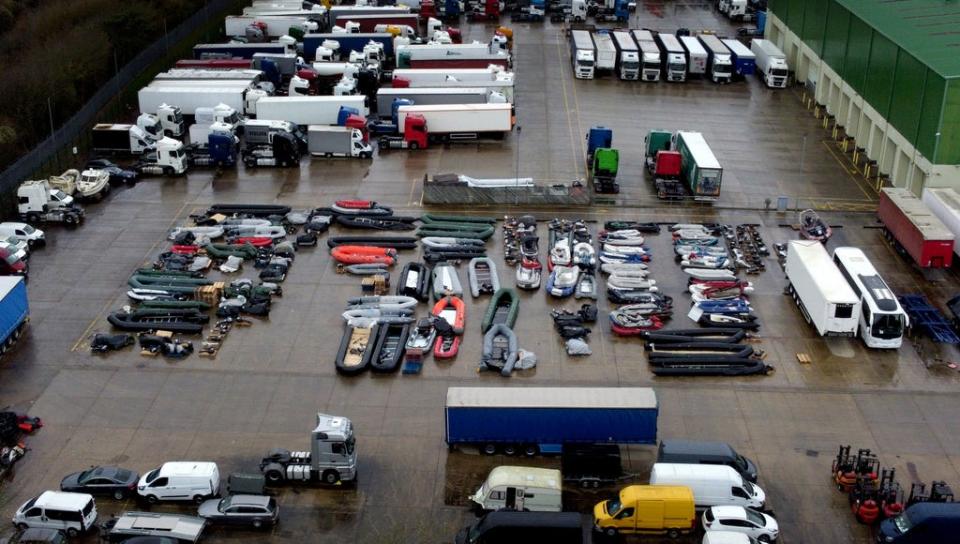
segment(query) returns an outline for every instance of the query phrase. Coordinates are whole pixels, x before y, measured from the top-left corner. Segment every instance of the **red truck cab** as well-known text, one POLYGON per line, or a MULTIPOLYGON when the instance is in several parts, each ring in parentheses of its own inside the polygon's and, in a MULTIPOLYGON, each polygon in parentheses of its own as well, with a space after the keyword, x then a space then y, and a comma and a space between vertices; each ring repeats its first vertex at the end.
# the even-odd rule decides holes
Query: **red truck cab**
POLYGON ((655 179, 676 179, 680 177, 681 173, 681 165, 682 161, 681 154, 676 151, 668 151, 662 150, 657 152, 655 161, 654 174, 655 179))
POLYGON ((408 148, 413 149, 425 149, 428 147, 429 137, 426 120, 422 114, 408 114, 404 120, 404 140, 408 148))

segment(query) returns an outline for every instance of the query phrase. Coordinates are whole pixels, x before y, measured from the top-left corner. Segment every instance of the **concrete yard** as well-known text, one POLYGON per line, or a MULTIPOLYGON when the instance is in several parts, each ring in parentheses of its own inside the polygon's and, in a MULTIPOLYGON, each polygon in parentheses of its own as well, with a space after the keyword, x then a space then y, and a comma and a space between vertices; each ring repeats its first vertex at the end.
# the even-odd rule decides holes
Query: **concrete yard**
MULTIPOLYGON (((338 198, 374 199, 406 215, 420 214, 420 181, 425 173, 458 172, 477 177, 528 177, 559 182, 584 177, 584 134, 593 125, 611 126, 621 158, 621 195, 608 203, 583 210, 476 209, 481 216, 533 213, 539 218, 542 256, 550 217, 587 218, 594 234, 610 219, 674 222, 758 223, 768 247, 798 235, 782 225, 796 222, 796 212, 763 211, 765 200, 785 196, 804 205, 816 204, 836 229, 828 248, 849 244, 863 248, 896 293, 925 293, 940 306, 960 289, 955 272, 923 275, 883 240, 872 212, 877 191, 856 174, 794 90, 768 90, 757 79, 721 87, 705 81, 676 84, 572 79, 567 42, 559 25, 514 24, 519 132, 499 142, 377 154, 372 161, 308 159, 297 169, 192 170, 185 178, 148 179, 87 207, 87 222, 74 232, 50 226, 48 246, 32 256, 29 289, 32 316, 25 338, 0 363, 0 398, 6 406, 44 418, 45 427, 26 440, 31 449, 0 489, 0 517, 7 520, 24 501, 58 485, 63 475, 96 464, 115 464, 144 472, 170 460, 213 460, 224 474, 253 470, 271 447, 306 448, 317 411, 351 417, 357 428, 360 474, 357 488, 278 487, 281 521, 272 533, 216 529, 204 541, 408 543, 451 542, 456 531, 474 518, 466 501, 494 465, 527 463, 556 467, 556 459, 514 459, 446 449, 443 403, 448 386, 651 386, 660 400, 659 437, 724 440, 755 461, 785 543, 872 543, 871 531, 854 520, 845 497, 830 483, 830 465, 840 443, 875 450, 884 466, 894 466, 902 486, 939 479, 960 487, 960 372, 945 364, 959 356, 925 341, 906 341, 899 351, 869 350, 857 339, 819 339, 784 292, 785 279, 774 257, 769 257, 751 298, 762 323, 759 344, 776 370, 770 377, 656 379, 648 370, 640 339, 614 338, 605 319, 611 303, 600 300, 600 318, 590 338, 592 357, 568 358, 548 316, 551 308, 577 308, 582 301, 552 299, 543 291, 523 292, 517 331, 521 347, 537 352, 540 366, 509 378, 477 371, 482 338, 478 325, 488 300, 467 297, 467 329, 459 356, 450 363, 427 359, 421 375, 338 377, 333 362, 343 329, 340 313, 348 297, 360 295, 359 278, 337 274, 322 238, 318 247, 301 249, 268 319, 232 331, 216 359, 192 356, 179 361, 142 357, 134 349, 99 357, 88 353, 89 335, 110 330, 104 316, 124 305, 127 277, 167 248, 166 231, 215 202, 288 204, 298 210, 328 205, 338 198), (721 200, 712 207, 660 206, 642 174, 642 139, 650 128, 701 130, 725 168, 721 200), (809 353, 812 364, 799 364, 796 354, 809 353)), ((735 32, 706 2, 643 2, 630 26, 670 31, 680 27, 735 32)), ((678 308, 669 327, 688 327, 686 279, 672 259, 669 233, 650 236, 653 275, 678 308)), ((566 507, 588 513, 595 502, 618 492, 612 487, 587 493, 572 489, 563 496, 566 507)), ((656 453, 653 446, 623 448, 632 470, 644 484, 656 453)), ((503 264, 501 225, 488 247, 505 286, 513 286, 513 269, 503 264)), ((98 499, 101 518, 143 505, 98 499)), ((487 39, 496 25, 464 25, 466 38, 487 39)), ((191 505, 163 505, 157 511, 192 513, 191 505)), ((394 272, 419 254, 405 250, 394 272)))

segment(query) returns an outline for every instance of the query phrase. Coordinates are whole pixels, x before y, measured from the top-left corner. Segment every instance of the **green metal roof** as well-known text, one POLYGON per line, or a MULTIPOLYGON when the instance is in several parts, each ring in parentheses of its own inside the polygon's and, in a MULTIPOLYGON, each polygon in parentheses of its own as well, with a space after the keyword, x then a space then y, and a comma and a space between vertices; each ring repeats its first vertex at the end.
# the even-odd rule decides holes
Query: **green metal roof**
POLYGON ((835 0, 841 5, 946 79, 960 77, 960 0, 835 0))

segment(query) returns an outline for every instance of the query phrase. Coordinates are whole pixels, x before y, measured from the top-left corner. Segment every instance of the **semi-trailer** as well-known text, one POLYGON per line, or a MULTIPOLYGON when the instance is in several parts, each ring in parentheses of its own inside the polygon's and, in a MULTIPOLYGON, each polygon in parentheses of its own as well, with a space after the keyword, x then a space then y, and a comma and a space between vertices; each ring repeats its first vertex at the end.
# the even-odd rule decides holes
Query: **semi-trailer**
POLYGON ((753 39, 751 42, 751 50, 754 54, 756 58, 756 70, 767 86, 773 88, 784 88, 786 87, 789 70, 785 55, 773 42, 763 39, 753 39))
POLYGON ((655 35, 655 40, 660 49, 661 57, 662 69, 665 79, 670 82, 682 82, 686 81, 687 73, 687 63, 685 51, 676 37, 671 34, 659 33, 655 35))
POLYGON ((716 35, 708 34, 704 34, 699 36, 700 41, 707 53, 707 72, 714 83, 727 83, 731 82, 733 73, 733 65, 730 51, 716 35))
POLYGON ((910 191, 902 188, 882 188, 878 206, 878 215, 884 226, 884 234, 899 252, 908 256, 921 268, 949 268, 952 264, 953 251, 955 236, 931 210, 924 202, 910 191))
POLYGON ((223 104, 247 115, 253 115, 257 112, 256 105, 259 100, 268 96, 264 90, 252 88, 248 85, 231 85, 229 81, 169 81, 165 84, 159 81, 138 90, 138 99, 140 111, 145 112, 156 111, 162 103, 177 107, 188 116, 198 108, 211 107, 223 104))
POLYGON ((364 137, 360 130, 351 127, 316 125, 310 125, 307 130, 308 138, 308 150, 311 155, 328 157, 346 157, 371 158, 373 153, 372 147, 364 141, 364 137))
POLYGON ((468 87, 455 88, 447 87, 435 88, 423 87, 421 88, 383 88, 378 91, 376 103, 379 117, 384 118, 391 118, 391 107, 396 99, 406 99, 417 105, 460 104, 506 103, 506 98, 499 94, 492 94, 484 88, 468 87))
POLYGON ((681 36, 679 39, 684 50, 687 63, 688 75, 691 77, 703 77, 707 72, 707 52, 695 36, 681 36))
POLYGON ((321 24, 325 18, 320 14, 313 14, 308 16, 269 15, 263 14, 254 16, 247 15, 245 16, 229 15, 225 17, 225 36, 245 36, 247 30, 250 26, 255 26, 262 30, 265 36, 269 38, 276 38, 286 35, 302 34, 319 30, 321 24))
POLYGON ((922 193, 921 199, 935 216, 939 219, 954 236, 954 253, 960 257, 960 193, 951 188, 925 188, 922 193))
POLYGON ((373 32, 371 33, 328 33, 306 34, 303 39, 303 55, 306 60, 321 60, 316 58, 316 51, 326 41, 333 41, 339 44, 339 53, 344 58, 348 58, 351 52, 363 52, 365 47, 371 42, 381 45, 385 56, 389 59, 394 57, 393 34, 381 32, 373 32))
POLYGON ((723 44, 727 46, 731 53, 731 57, 735 75, 741 78, 755 73, 756 65, 756 57, 750 49, 738 40, 734 39, 722 39, 723 44))
POLYGON ((596 55, 596 61, 595 68, 596 72, 613 73, 617 64, 617 50, 610 33, 603 31, 593 32, 593 40, 595 45, 596 55))
MULTIPOLYGON (((490 93, 497 93, 503 96, 507 102, 513 103, 514 97, 514 81, 511 73, 505 73, 510 76, 486 81, 461 81, 454 78, 457 76, 450 76, 446 79, 437 80, 429 79, 417 81, 409 81, 394 75, 392 89, 400 89, 441 88, 449 89, 464 88, 481 88, 490 93)), ((444 74, 448 70, 414 70, 418 71, 434 71, 444 74)), ((456 72, 455 69, 448 72, 456 72)))
POLYGON ((659 81, 662 66, 661 61, 660 49, 657 45, 651 32, 647 30, 632 30, 631 33, 639 48, 642 74, 640 78, 644 81, 659 81))
POLYGON ((165 72, 161 72, 155 76, 154 81, 212 80, 217 81, 227 80, 234 81, 244 81, 251 85, 255 85, 264 80, 264 74, 261 70, 247 69, 234 69, 210 70, 199 68, 175 68, 165 72))
POLYGON ((402 101, 397 101, 395 109, 396 113, 396 126, 399 136, 382 135, 377 142, 381 149, 416 149, 427 148, 431 142, 442 142, 472 140, 485 137, 501 139, 512 130, 514 120, 512 106, 508 104, 463 104, 426 106, 404 105, 402 101))
POLYGON ((343 17, 366 15, 375 15, 386 16, 408 14, 412 12, 408 6, 383 6, 369 5, 365 6, 349 5, 332 6, 328 11, 328 20, 332 26, 334 22, 343 17))
POLYGON ((571 54, 574 76, 579 79, 593 79, 595 74, 596 66, 596 49, 590 32, 585 30, 573 30, 570 34, 571 54))
POLYGON ((91 133, 91 147, 96 154, 124 154, 139 155, 151 148, 156 141, 149 137, 144 130, 136 125, 128 124, 118 124, 102 123, 94 126, 91 133))
POLYGON ((413 29, 419 29, 419 15, 412 13, 395 13, 393 14, 361 14, 363 15, 351 14, 337 15, 334 21, 334 25, 346 28, 346 22, 352 22, 359 25, 359 32, 364 33, 368 33, 377 32, 377 25, 386 25, 402 27, 409 27, 413 29))
POLYGON ((697 132, 678 131, 673 138, 673 148, 681 154, 681 162, 682 176, 688 190, 695 200, 714 201, 718 199, 720 194, 723 170, 701 133, 697 132))
POLYGON ((259 119, 288 121, 300 126, 317 125, 333 125, 337 124, 341 108, 353 108, 365 117, 369 115, 369 111, 365 104, 365 96, 290 96, 286 97, 264 97, 257 103, 257 115, 259 119))
POLYGON ((286 43, 228 43, 224 44, 198 44, 193 47, 193 55, 195 59, 234 58, 252 59, 255 53, 266 53, 283 54, 292 53, 286 43))
POLYGON ((805 240, 794 240, 788 242, 785 271, 788 282, 787 291, 793 298, 807 322, 813 325, 820 336, 855 336, 858 330, 861 301, 846 281, 821 242, 805 240))
POLYGON ((658 403, 654 389, 633 387, 596 387, 576 388, 554 387, 452 387, 447 390, 445 413, 445 440, 451 450, 458 446, 475 446, 488 456, 501 451, 508 455, 523 453, 527 455, 562 453, 564 445, 587 444, 654 444, 657 436, 658 403))
POLYGON ((392 73, 392 87, 429 87, 460 86, 485 86, 490 83, 498 81, 507 80, 512 84, 514 80, 513 73, 504 70, 498 66, 491 66, 483 68, 439 69, 395 69, 392 73))
POLYGON ((474 42, 465 44, 416 44, 400 46, 397 51, 397 68, 486 68, 492 65, 497 65, 507 69, 510 65, 510 55, 495 43, 486 43, 474 42))
POLYGON ((29 306, 25 278, 20 276, 0 276, 0 356, 12 348, 16 341, 20 338, 29 319, 29 306))
POLYGON ((252 59, 236 58, 213 58, 209 59, 182 59, 175 62, 174 68, 185 69, 223 70, 244 69, 250 69, 254 66, 252 59))

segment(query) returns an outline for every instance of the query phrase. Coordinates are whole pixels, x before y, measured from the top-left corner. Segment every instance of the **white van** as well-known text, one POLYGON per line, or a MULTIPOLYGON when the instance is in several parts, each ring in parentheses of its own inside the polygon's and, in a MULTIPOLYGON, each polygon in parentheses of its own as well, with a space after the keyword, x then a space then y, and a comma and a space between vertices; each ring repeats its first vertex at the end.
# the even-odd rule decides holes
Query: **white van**
POLYGON ((54 491, 47 491, 25 503, 15 512, 12 522, 18 529, 35 528, 45 528, 65 531, 69 536, 73 537, 85 532, 94 526, 98 515, 93 497, 89 494, 54 491))
POLYGON ((160 467, 148 472, 140 478, 137 488, 139 495, 151 503, 155 503, 159 501, 191 500, 199 504, 209 498, 220 495, 220 475, 218 467, 215 462, 188 462, 167 462, 160 467))
POLYGON ((710 465, 655 463, 651 471, 650 485, 675 485, 686 486, 692 489, 697 508, 706 508, 712 506, 730 505, 757 508, 762 508, 765 501, 765 494, 760 487, 747 481, 733 468, 725 465, 710 465))
POLYGON ((562 511, 561 486, 562 478, 560 470, 511 466, 502 466, 492 469, 485 482, 470 499, 483 510, 490 511, 506 508, 522 511, 558 512, 562 511))
POLYGON ((28 224, 20 222, 2 222, 0 225, 0 239, 6 239, 12 237, 27 244, 29 248, 45 245, 45 235, 43 231, 35 228, 28 224))

